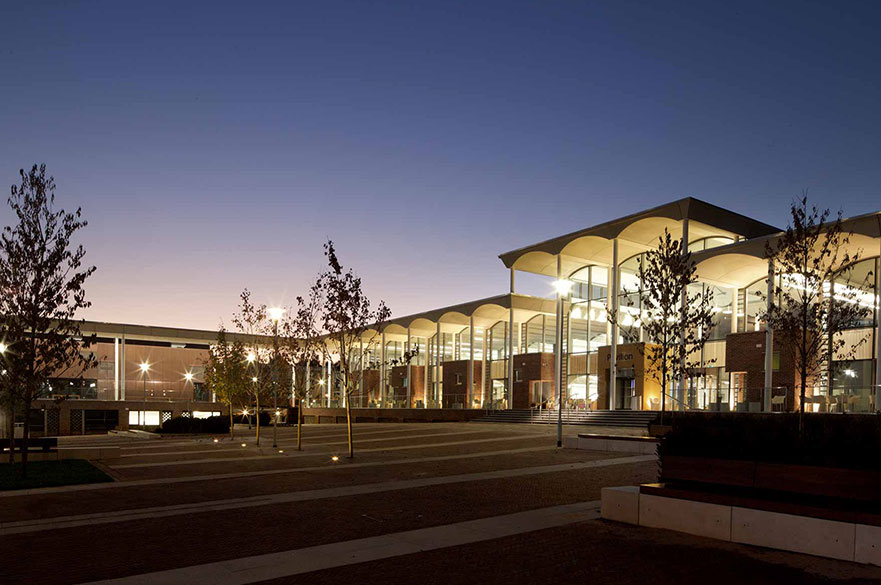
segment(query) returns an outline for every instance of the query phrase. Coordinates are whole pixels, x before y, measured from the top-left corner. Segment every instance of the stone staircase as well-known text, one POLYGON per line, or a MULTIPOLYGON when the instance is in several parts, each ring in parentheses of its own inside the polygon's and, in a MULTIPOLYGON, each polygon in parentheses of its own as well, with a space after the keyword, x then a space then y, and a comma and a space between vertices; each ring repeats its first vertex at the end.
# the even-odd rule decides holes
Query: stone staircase
MULTIPOLYGON (((563 424, 573 425, 646 428, 658 418, 659 413, 655 411, 633 411, 629 410, 599 411, 564 410, 562 414, 563 424)), ((474 420, 473 422, 519 423, 536 424, 556 424, 558 420, 558 410, 546 410, 516 409, 507 410, 488 411, 486 416, 474 420)))

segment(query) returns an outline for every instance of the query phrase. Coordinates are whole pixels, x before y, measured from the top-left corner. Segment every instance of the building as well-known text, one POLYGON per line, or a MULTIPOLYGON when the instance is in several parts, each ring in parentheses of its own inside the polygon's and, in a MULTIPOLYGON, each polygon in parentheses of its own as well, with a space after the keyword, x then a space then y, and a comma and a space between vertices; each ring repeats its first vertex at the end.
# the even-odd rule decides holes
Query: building
MULTIPOLYGON (((797 406, 795 371, 756 316, 764 309, 761 294, 768 290, 769 261, 765 256, 765 244, 780 235, 780 229, 691 197, 499 255, 510 275, 508 293, 391 320, 363 346, 363 368, 352 406, 363 408, 429 409, 519 409, 564 403, 568 408, 659 410, 661 386, 647 375, 641 343, 624 344, 619 328, 607 318, 607 310, 616 311, 623 326, 638 318, 639 312, 628 303, 625 294, 639 288, 638 267, 645 252, 655 247, 664 230, 687 242, 697 264, 700 286, 714 290, 716 325, 693 376, 670 391, 670 408, 715 411, 794 410, 797 406), (524 295, 516 292, 517 273, 535 273, 563 286, 550 299, 524 295), (383 365, 412 349, 417 353, 409 365, 390 367, 383 365)), ((205 416, 225 411, 202 390, 202 368, 216 332, 88 322, 86 332, 98 335, 99 367, 76 380, 61 379, 39 406, 44 430, 64 434, 138 425, 145 420, 148 426, 175 415, 205 416), (144 376, 141 363, 153 364, 144 376)), ((809 411, 874 412, 881 403, 879 288, 881 245, 881 216, 880 212, 845 220, 846 229, 854 232, 848 248, 862 251, 862 260, 854 267, 852 280, 834 286, 860 287, 860 302, 872 307, 872 318, 846 335, 849 343, 867 337, 853 360, 839 368, 840 375, 812 384, 806 406, 809 411)), ((293 374, 306 376, 311 390, 307 408, 343 407, 344 398, 331 377, 332 363, 300 369, 293 374)))

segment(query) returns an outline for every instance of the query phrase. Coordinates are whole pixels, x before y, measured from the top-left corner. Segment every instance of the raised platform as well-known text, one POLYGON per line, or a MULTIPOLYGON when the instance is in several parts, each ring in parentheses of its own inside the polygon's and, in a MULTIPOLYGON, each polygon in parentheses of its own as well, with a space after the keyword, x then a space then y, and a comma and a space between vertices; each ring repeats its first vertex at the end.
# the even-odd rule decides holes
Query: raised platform
POLYGON ((881 566, 881 522, 864 523, 880 516, 868 514, 845 516, 835 519, 820 507, 813 514, 810 507, 790 508, 786 512, 748 506, 749 501, 727 499, 725 495, 717 495, 712 498, 694 498, 686 491, 679 491, 657 484, 645 486, 608 487, 602 489, 601 518, 648 527, 667 529, 732 542, 881 566))
MULTIPOLYGON (((482 410, 456 409, 397 409, 375 408, 352 408, 353 422, 358 423, 368 422, 375 423, 385 422, 396 423, 414 422, 418 423, 433 422, 467 422, 485 416, 488 411, 482 410)), ((341 424, 346 423, 346 408, 303 408, 303 422, 309 424, 341 424)))
POLYGON ((658 439, 650 437, 626 436, 586 433, 582 433, 574 437, 570 436, 564 439, 564 447, 569 448, 583 450, 613 452, 620 452, 651 455, 657 454, 658 439))
MULTIPOLYGON (((613 411, 603 410, 592 411, 582 410, 564 410, 562 414, 562 423, 568 425, 598 426, 646 429, 659 417, 659 412, 651 411, 617 410, 613 411)), ((502 410, 488 411, 485 417, 478 418, 478 422, 524 423, 535 424, 557 424, 561 414, 557 410, 515 409, 513 410, 502 410)))

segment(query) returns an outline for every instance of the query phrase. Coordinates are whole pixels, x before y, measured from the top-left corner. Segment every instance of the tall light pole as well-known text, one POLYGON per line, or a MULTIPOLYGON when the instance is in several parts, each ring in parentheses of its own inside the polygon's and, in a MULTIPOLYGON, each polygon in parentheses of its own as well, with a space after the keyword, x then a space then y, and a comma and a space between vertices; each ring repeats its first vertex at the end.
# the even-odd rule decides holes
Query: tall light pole
MULTIPOLYGON (((187 372, 184 374, 185 382, 185 393, 187 388, 187 383, 192 384, 194 376, 192 372, 187 372)), ((192 410, 190 406, 190 396, 188 393, 187 405, 188 403, 188 408, 190 412, 190 416, 192 419, 192 410)), ((193 400, 195 400, 195 396, 193 394, 193 400)), ((194 385, 193 387, 193 393, 194 391, 194 385)))
POLYGON ((142 416, 141 425, 142 429, 146 429, 146 416, 147 394, 147 376, 151 365, 147 362, 142 362, 139 366, 143 379, 143 392, 144 390, 142 416))
MULTIPOLYGON (((557 359, 555 364, 557 381, 558 385, 557 389, 558 414, 557 429, 557 447, 562 447, 563 442, 562 423, 563 395, 563 389, 566 385, 567 381, 562 379, 563 351, 562 343, 563 339, 564 307, 564 298, 568 295, 573 283, 572 281, 559 278, 553 283, 557 293, 556 330, 555 346, 557 359)), ((560 273, 558 264, 558 275, 560 273)))
POLYGON ((273 363, 272 367, 273 385, 273 406, 274 410, 273 427, 273 448, 277 448, 277 424, 279 412, 277 402, 278 372, 278 360, 279 356, 278 345, 278 324, 284 313, 284 309, 276 307, 268 308, 268 314, 273 323, 273 329, 274 333, 273 338, 273 363))

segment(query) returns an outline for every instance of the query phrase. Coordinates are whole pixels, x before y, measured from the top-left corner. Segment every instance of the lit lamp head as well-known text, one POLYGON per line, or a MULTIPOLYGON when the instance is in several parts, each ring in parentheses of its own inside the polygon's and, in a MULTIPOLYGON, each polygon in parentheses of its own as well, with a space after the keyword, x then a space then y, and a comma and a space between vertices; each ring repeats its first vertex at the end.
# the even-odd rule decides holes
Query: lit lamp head
POLYGON ((256 383, 258 380, 258 378, 256 377, 252 377, 252 382, 256 383))
POLYGON ((565 279, 558 279, 553 282, 553 286, 557 293, 561 296, 565 296, 569 293, 571 289, 574 284, 571 280, 565 279))
POLYGON ((150 368, 150 364, 146 362, 141 362, 143 363, 139 364, 139 368, 142 373, 146 373, 148 372, 150 368))
POLYGON ((256 359, 256 355, 252 352, 249 352, 246 357, 246 359, 249 363, 253 363, 256 359))
POLYGON ((0 342, 0 354, 5 354, 6 350, 7 352, 8 347, 5 343, 0 342))
POLYGON ((285 311, 283 308, 276 307, 272 307, 267 310, 269 318, 274 322, 280 321, 285 311))
POLYGON ((194 377, 194 374, 190 372, 186 372, 185 374, 185 378, 186 382, 192 382, 194 377))

